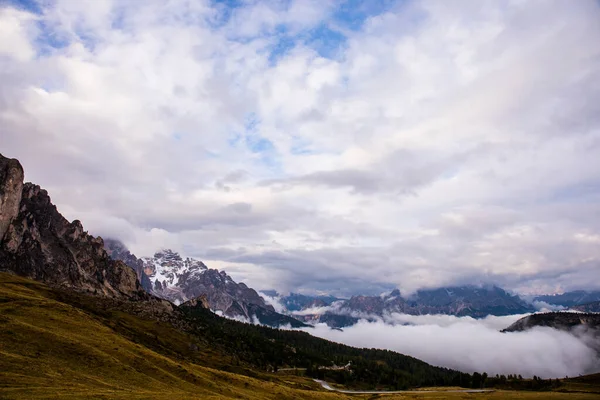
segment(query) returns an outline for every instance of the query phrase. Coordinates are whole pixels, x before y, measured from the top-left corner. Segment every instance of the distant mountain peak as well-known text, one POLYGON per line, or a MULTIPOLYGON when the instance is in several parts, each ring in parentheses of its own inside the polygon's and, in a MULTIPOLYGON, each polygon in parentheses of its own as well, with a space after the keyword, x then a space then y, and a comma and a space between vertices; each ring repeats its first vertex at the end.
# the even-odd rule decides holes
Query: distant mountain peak
POLYGON ((220 312, 229 317, 244 318, 250 321, 255 317, 262 323, 278 326, 288 324, 295 326, 303 326, 301 322, 290 317, 276 313, 273 307, 267 303, 255 290, 250 288, 245 283, 236 283, 226 272, 208 268, 202 261, 189 257, 183 257, 177 252, 171 249, 162 249, 156 252, 153 257, 146 257, 139 259, 129 253, 120 242, 111 240, 107 243, 111 246, 109 253, 114 257, 125 257, 128 264, 140 275, 150 283, 147 290, 156 295, 177 304, 183 304, 201 298, 204 305, 208 304, 213 311, 220 312))

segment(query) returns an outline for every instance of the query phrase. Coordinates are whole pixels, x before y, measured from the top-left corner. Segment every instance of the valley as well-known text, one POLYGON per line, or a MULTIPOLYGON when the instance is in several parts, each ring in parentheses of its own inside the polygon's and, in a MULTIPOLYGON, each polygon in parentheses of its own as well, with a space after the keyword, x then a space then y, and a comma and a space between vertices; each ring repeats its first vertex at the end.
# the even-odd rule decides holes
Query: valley
MULTIPOLYGON (((224 399, 342 399, 349 398, 372 399, 374 395, 352 395, 327 391, 310 378, 288 374, 269 373, 235 361, 230 354, 200 337, 174 329, 171 324, 158 322, 112 309, 104 309, 101 305, 102 299, 68 293, 62 293, 43 284, 0 272, 0 397, 7 399, 36 399, 59 398, 82 399, 96 398, 135 399, 194 399, 201 398, 224 399)), ((479 398, 536 399, 546 398, 593 399, 600 393, 597 377, 582 382, 568 381, 555 391, 536 392, 495 390, 489 393, 463 393, 451 388, 433 392, 382 394, 377 396, 388 399, 475 399, 479 398)))

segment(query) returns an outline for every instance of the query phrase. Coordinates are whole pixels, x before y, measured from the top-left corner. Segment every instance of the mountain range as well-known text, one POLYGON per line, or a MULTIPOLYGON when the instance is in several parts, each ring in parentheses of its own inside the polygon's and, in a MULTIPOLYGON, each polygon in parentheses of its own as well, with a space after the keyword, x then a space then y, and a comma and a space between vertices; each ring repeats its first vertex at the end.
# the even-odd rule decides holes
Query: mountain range
POLYGON ((500 316, 526 313, 535 311, 534 307, 519 297, 511 294, 496 286, 458 286, 442 288, 420 290, 408 296, 402 296, 398 289, 386 294, 378 296, 353 296, 349 299, 341 299, 330 296, 312 296, 294 294, 278 297, 279 302, 287 308, 291 315, 306 322, 315 323, 325 323, 331 327, 339 328, 352 325, 362 318, 369 319, 380 318, 395 313, 399 313, 415 315, 432 314, 442 314, 480 318, 490 315, 500 316))
POLYGON ((360 318, 371 319, 380 318, 393 313, 400 313, 413 315, 440 314, 481 318, 491 315, 499 316, 532 313, 538 309, 532 304, 541 300, 553 306, 558 306, 586 312, 600 312, 600 301, 588 302, 598 297, 599 292, 574 291, 556 295, 536 296, 532 302, 496 286, 482 286, 467 285, 432 289, 423 289, 407 296, 402 296, 399 290, 394 290, 390 293, 377 296, 352 296, 349 300, 326 295, 313 296, 293 293, 286 295, 280 295, 275 291, 266 290, 261 292, 277 299, 280 304, 285 307, 288 313, 296 318, 308 323, 326 323, 329 327, 341 328, 355 324, 360 318))
MULTIPOLYGON (((353 296, 349 300, 326 295, 316 296, 293 294, 277 297, 286 310, 285 314, 279 313, 254 290, 243 283, 237 283, 223 271, 208 268, 203 262, 192 258, 183 258, 177 253, 167 249, 156 252, 153 257, 137 258, 119 240, 97 238, 87 234, 78 220, 69 223, 51 202, 48 193, 35 184, 23 182, 24 174, 19 161, 1 157, 0 174, 2 201, 0 205, 0 268, 52 284, 115 297, 145 297, 149 294, 176 304, 180 304, 203 295, 213 311, 219 312, 228 317, 239 318, 273 326, 288 325, 299 327, 309 323, 323 322, 333 327, 341 327, 355 324, 359 318, 380 317, 390 313, 423 314, 443 314, 478 317, 527 313, 535 310, 532 305, 496 286, 463 286, 420 290, 408 296, 403 296, 398 289, 382 296, 353 296), (310 313, 317 308, 322 310, 318 313, 310 313)), ((573 291, 557 295, 536 296, 534 300, 567 307, 582 307, 583 312, 598 310, 594 302, 600 301, 600 292, 573 291)))
POLYGON ((183 258, 176 252, 166 249, 156 252, 153 257, 148 257, 139 259, 128 250, 123 243, 115 239, 106 239, 105 244, 105 249, 112 258, 122 261, 131 267, 136 273, 141 282, 146 282, 143 286, 149 293, 177 304, 183 303, 200 296, 205 296, 211 309, 231 318, 240 318, 247 321, 256 321, 264 325, 275 326, 289 325, 293 327, 302 327, 307 325, 288 315, 278 313, 253 289, 242 283, 237 283, 223 271, 208 268, 203 262, 189 257, 183 258))
MULTIPOLYGON (((283 313, 277 311, 255 290, 242 283, 237 283, 223 271, 208 268, 203 262, 189 257, 183 258, 177 252, 167 249, 156 252, 153 257, 138 258, 129 251, 123 243, 115 239, 106 239, 105 246, 107 253, 116 260, 121 260, 135 270, 142 287, 151 294, 178 304, 201 295, 205 295, 212 310, 232 318, 240 318, 272 326, 288 325, 298 327, 308 324, 324 323, 333 328, 341 328, 353 325, 361 318, 371 319, 380 318, 393 313, 401 313, 414 315, 441 314, 479 318, 489 315, 499 316, 529 313, 537 310, 531 303, 497 286, 479 286, 469 285, 420 290, 405 297, 397 290, 378 296, 353 296, 348 300, 329 295, 309 295, 294 293, 282 295, 273 290, 263 290, 263 294, 275 298, 283 308, 283 313)), ((599 297, 597 292, 574 291, 556 295, 537 296, 532 301, 541 301, 558 306, 583 307, 588 301, 599 297)), ((581 311, 592 311, 596 309, 591 306, 581 311)))
MULTIPOLYGON (((121 244, 89 235, 79 221, 68 222, 52 203, 47 192, 36 185, 23 182, 23 170, 19 162, 0 156, 0 328, 2 355, 0 359, 0 398, 207 398, 288 399, 351 398, 344 393, 329 393, 310 378, 316 378, 352 388, 385 390, 429 386, 450 386, 481 388, 487 374, 469 373, 433 366, 422 361, 393 351, 351 347, 312 336, 306 332, 271 328, 224 318, 212 311, 243 313, 256 318, 292 318, 274 312, 254 290, 235 282, 225 273, 207 268, 203 263, 168 250, 159 251, 153 257, 138 259, 121 244), (295 372, 278 374, 278 370, 295 372)), ((522 308, 520 301, 499 288, 468 287, 419 292, 404 299, 398 290, 384 296, 357 296, 346 300, 325 296, 293 295, 285 303, 296 312, 317 307, 353 307, 361 312, 379 315, 391 310, 429 312, 467 313, 477 309, 499 312, 522 308)), ((552 380, 522 383, 527 389, 556 388, 552 380)))
POLYGON ((579 290, 557 294, 536 296, 533 300, 547 303, 553 305, 567 307, 577 306, 600 301, 600 291, 591 291, 591 292, 579 290))

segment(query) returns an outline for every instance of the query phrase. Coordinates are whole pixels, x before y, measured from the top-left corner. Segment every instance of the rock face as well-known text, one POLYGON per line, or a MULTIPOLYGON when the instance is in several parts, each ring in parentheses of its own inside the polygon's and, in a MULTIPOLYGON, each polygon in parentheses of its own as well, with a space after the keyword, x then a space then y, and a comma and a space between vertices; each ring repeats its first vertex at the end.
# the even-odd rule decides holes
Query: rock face
POLYGON ((204 295, 203 295, 188 301, 180 305, 181 308, 195 308, 200 307, 206 309, 210 309, 210 305, 206 296, 204 295))
POLYGON ((115 260, 121 260, 135 271, 143 289, 149 293, 152 293, 153 286, 150 280, 144 271, 144 262, 131 253, 129 251, 123 243, 118 240, 108 238, 104 240, 104 246, 106 251, 111 258, 115 260))
POLYGON ((24 172, 18 160, 5 158, 0 154, 0 239, 4 236, 9 226, 18 214, 22 193, 24 176, 24 172))
POLYGON ((46 191, 31 183, 23 183, 23 169, 17 160, 6 158, 0 155, 0 249, 0 268, 56 286, 67 287, 100 295, 119 297, 128 297, 138 295, 141 288, 135 273, 121 261, 113 261, 104 250, 104 244, 102 238, 89 235, 78 220, 68 222, 57 210, 46 191))

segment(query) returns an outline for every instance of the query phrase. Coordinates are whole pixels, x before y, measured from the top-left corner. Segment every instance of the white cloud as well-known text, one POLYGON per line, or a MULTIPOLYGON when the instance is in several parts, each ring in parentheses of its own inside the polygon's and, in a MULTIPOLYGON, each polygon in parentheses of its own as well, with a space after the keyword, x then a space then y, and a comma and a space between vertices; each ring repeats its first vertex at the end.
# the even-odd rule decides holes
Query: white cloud
POLYGON ((398 323, 408 323, 412 325, 391 325, 382 321, 370 322, 362 320, 357 324, 342 331, 330 329, 322 323, 313 329, 304 329, 309 333, 330 340, 358 347, 381 348, 392 350, 418 358, 431 364, 460 370, 466 372, 486 372, 490 375, 501 374, 520 374, 526 377, 539 376, 546 378, 561 378, 565 376, 574 376, 597 371, 600 365, 596 352, 588 346, 587 337, 580 337, 549 328, 537 328, 524 332, 502 333, 499 330, 507 327, 521 316, 491 317, 481 320, 466 317, 442 316, 438 315, 416 316, 396 314, 390 317, 398 323))
POLYGON ((30 41, 33 34, 31 27, 31 22, 37 19, 31 14, 8 7, 0 8, 0 55, 4 55, 12 58, 18 62, 25 62, 34 57, 35 51, 30 41))
POLYGON ((274 307, 275 311, 279 313, 286 313, 286 307, 282 304, 281 303, 277 297, 270 296, 266 294, 263 292, 259 292, 259 295, 264 299, 266 303, 274 307))
POLYGON ((600 6, 591 0, 567 4, 561 1, 472 4, 458 1, 399 2, 378 14, 365 15, 362 27, 351 29, 338 17, 335 2, 246 2, 234 9, 212 3, 181 1, 135 3, 100 1, 90 4, 68 1, 43 3, 40 15, 4 6, 0 9, 0 117, 3 155, 20 158, 29 179, 44 186, 67 217, 82 219, 85 227, 95 233, 120 236, 139 257, 149 255, 158 247, 170 246, 229 270, 233 277, 257 288, 335 290, 339 294, 374 292, 397 286, 404 292, 443 284, 493 282, 524 292, 565 290, 599 284, 590 278, 600 272, 597 243, 600 232, 599 84, 600 80, 600 6), (329 27, 345 37, 328 58, 320 54, 329 27))

